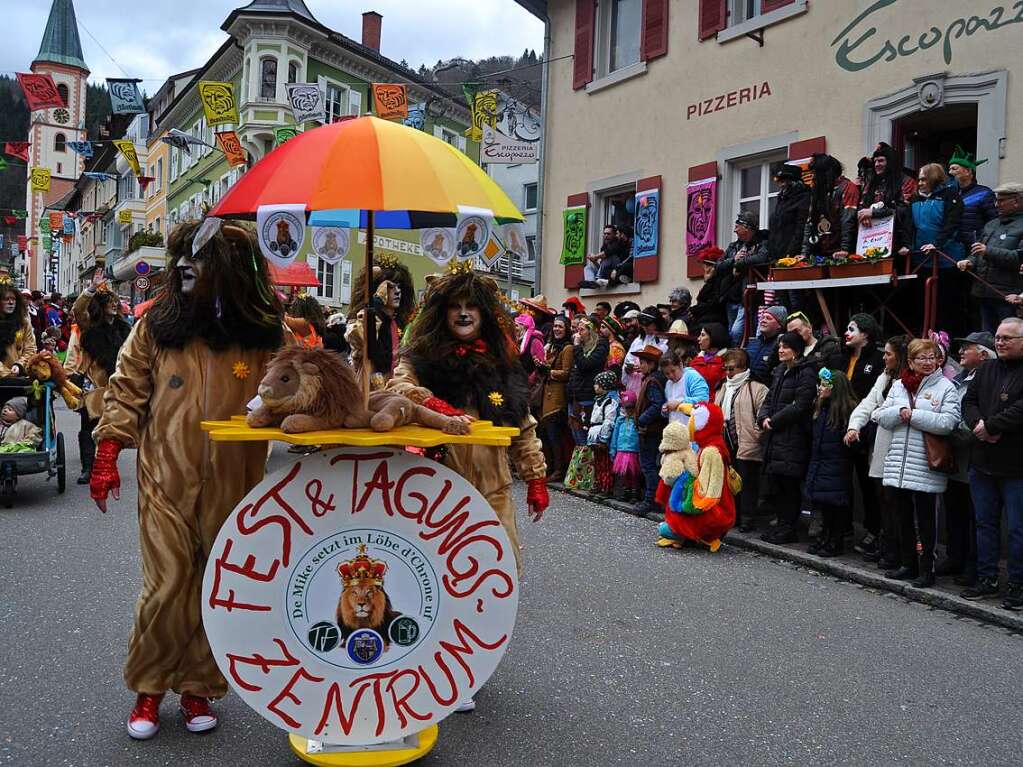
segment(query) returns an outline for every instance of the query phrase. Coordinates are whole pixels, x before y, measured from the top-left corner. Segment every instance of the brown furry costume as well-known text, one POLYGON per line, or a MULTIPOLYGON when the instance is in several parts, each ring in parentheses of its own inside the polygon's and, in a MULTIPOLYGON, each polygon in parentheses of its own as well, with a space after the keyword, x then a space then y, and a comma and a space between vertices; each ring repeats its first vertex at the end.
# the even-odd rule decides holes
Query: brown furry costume
POLYGON ((223 697, 228 687, 212 656, 201 621, 201 584, 208 554, 224 519, 263 475, 267 449, 263 443, 213 443, 200 428, 200 421, 227 419, 242 411, 253 396, 273 352, 283 339, 282 308, 271 287, 264 259, 260 257, 254 235, 238 225, 226 224, 198 254, 205 265, 191 294, 183 294, 179 260, 190 253, 199 222, 178 224, 170 233, 167 247, 171 265, 166 286, 151 310, 135 325, 120 354, 116 372, 110 378, 104 398, 104 412, 94 433, 99 446, 93 476, 93 497, 102 492, 101 461, 109 439, 126 448, 137 448, 138 499, 143 585, 137 604, 124 675, 128 687, 140 693, 159 694, 168 690, 211 698, 223 697))
POLYGON ((536 422, 529 413, 527 377, 518 359, 518 351, 510 336, 512 322, 500 301, 497 284, 491 279, 463 271, 448 274, 432 282, 412 331, 409 345, 388 388, 421 403, 437 397, 475 417, 503 425, 520 427, 521 432, 509 448, 472 445, 452 445, 447 448, 443 462, 471 482, 486 498, 506 529, 521 567, 515 511, 512 504, 509 454, 521 478, 527 481, 545 478, 546 468, 540 441, 536 436, 536 422), (464 298, 476 305, 481 313, 481 344, 461 344, 453 336, 446 325, 448 304, 464 298))
POLYGON ((36 338, 28 314, 24 298, 19 291, 8 284, 0 287, 0 299, 8 293, 14 294, 16 300, 14 313, 6 317, 0 316, 0 347, 3 351, 3 356, 0 360, 0 378, 13 376, 12 366, 19 365, 24 368, 30 358, 36 354, 37 350, 36 338))
POLYGON ((396 363, 399 349, 395 339, 399 339, 415 308, 415 286, 408 267, 394 259, 384 256, 373 267, 372 293, 367 303, 365 287, 366 272, 364 267, 357 277, 345 338, 351 347, 353 365, 357 370, 361 370, 364 341, 365 315, 368 311, 373 317, 373 333, 370 351, 371 376, 382 376, 385 380, 391 376, 396 363), (381 296, 381 288, 385 283, 390 283, 398 287, 401 293, 399 306, 392 316, 381 307, 387 295, 381 296))

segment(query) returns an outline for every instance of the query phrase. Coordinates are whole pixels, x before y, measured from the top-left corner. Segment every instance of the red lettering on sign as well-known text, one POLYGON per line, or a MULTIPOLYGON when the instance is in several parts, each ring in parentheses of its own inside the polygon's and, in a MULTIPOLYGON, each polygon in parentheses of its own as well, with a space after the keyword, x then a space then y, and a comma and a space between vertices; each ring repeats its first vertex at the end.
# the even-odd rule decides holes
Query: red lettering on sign
POLYGON ((727 103, 726 107, 729 108, 736 106, 737 102, 738 92, 736 91, 732 91, 727 94, 727 103))
MULTIPOLYGON (((507 640, 507 634, 503 635, 493 644, 488 644, 478 637, 459 620, 455 619, 452 625, 459 642, 457 645, 443 640, 439 642, 441 648, 449 652, 460 665, 468 678, 468 683, 471 688, 474 684, 475 678, 469 665, 463 660, 462 655, 473 655, 473 650, 467 642, 467 638, 471 638, 480 649, 495 650, 504 644, 507 640)), ((435 655, 435 659, 440 663, 439 650, 435 655)))
POLYGON ((761 84, 750 87, 735 90, 688 105, 686 115, 687 120, 708 115, 714 112, 719 112, 772 95, 770 84, 766 81, 761 84))
POLYGON ((393 516, 390 500, 390 491, 395 483, 389 481, 387 463, 381 460, 370 481, 365 484, 362 497, 353 509, 353 515, 364 510, 374 490, 379 490, 384 510, 388 516, 393 516))
MULTIPOLYGON (((342 731, 346 735, 350 734, 362 695, 370 684, 361 684, 350 707, 348 716, 344 715, 343 698, 339 684, 335 682, 330 685, 326 699, 321 719, 315 731, 315 735, 319 735, 325 730, 332 709, 337 711, 338 721, 342 731)), ((354 687, 357 683, 353 682, 350 686, 354 687)))
MULTIPOLYGON (((243 535, 250 535, 271 524, 276 524, 281 527, 282 541, 282 552, 279 562, 286 567, 290 564, 291 539, 291 521, 295 522, 306 534, 311 536, 313 532, 293 507, 281 497, 281 493, 297 476, 302 465, 300 461, 291 468, 287 475, 254 504, 247 505, 237 514, 236 523, 239 530, 243 535), (249 526, 244 525, 245 517, 258 515, 263 509, 263 505, 272 498, 287 516, 280 514, 273 514, 249 526)), ((275 572, 278 564, 276 560, 270 571, 275 572)))
POLYGON ((405 669, 395 673, 385 687, 392 697, 393 708, 398 716, 400 726, 404 728, 408 726, 410 717, 419 721, 428 721, 432 718, 432 714, 421 714, 413 710, 407 702, 418 689, 420 685, 420 678, 416 671, 411 669, 405 669), (410 676, 415 684, 399 698, 394 688, 398 680, 406 676, 410 676))
POLYGON ((449 697, 445 698, 439 694, 431 678, 422 665, 417 668, 421 676, 426 682, 435 701, 442 706, 447 706, 456 702, 459 698, 459 689, 449 667, 438 650, 434 655, 435 661, 444 673, 448 681, 451 693, 449 697))
POLYGON ((325 502, 320 498, 323 491, 323 485, 321 480, 317 479, 313 479, 306 486, 306 495, 311 503, 311 510, 314 516, 318 517, 323 517, 327 513, 334 511, 337 507, 333 504, 334 496, 331 493, 325 502))
POLYGON ((353 514, 360 510, 358 499, 358 488, 360 487, 359 474, 359 470, 360 464, 364 461, 385 461, 389 458, 393 457, 394 452, 380 452, 369 454, 339 454, 331 459, 331 466, 335 465, 339 462, 344 461, 351 461, 353 465, 352 499, 351 506, 353 514))
MULTIPOLYGON (((395 486, 395 507, 399 515, 409 519, 413 519, 421 523, 429 504, 429 500, 422 492, 408 492, 408 497, 418 502, 420 506, 418 511, 411 513, 406 508, 404 502, 405 494, 404 487, 406 481, 416 476, 434 477, 436 473, 435 469, 428 467, 415 467, 406 471, 398 480, 395 486)), ((451 486, 450 480, 445 480, 442 497, 446 495, 451 486)))
POLYGON ((296 729, 300 727, 301 723, 277 707, 286 699, 292 701, 296 706, 301 706, 302 701, 291 689, 302 679, 313 682, 323 682, 325 678, 313 676, 306 671, 304 667, 300 667, 278 694, 267 706, 267 710, 275 714, 288 726, 296 729))
POLYGON ((770 83, 766 81, 762 84, 759 96, 761 98, 772 95, 771 89, 769 84, 770 83))
POLYGON ((253 665, 258 667, 264 675, 269 674, 271 667, 288 667, 300 664, 299 660, 290 653, 283 640, 276 638, 272 640, 282 651, 284 658, 276 659, 270 659, 256 652, 251 656, 242 656, 230 653, 225 653, 229 663, 228 673, 238 686, 249 691, 256 692, 261 691, 262 687, 248 682, 241 678, 237 670, 237 664, 253 665))
POLYGON ((749 88, 744 88, 739 91, 739 104, 745 103, 751 101, 752 97, 752 90, 749 88))
POLYGON ((261 573, 254 568, 256 558, 251 554, 247 557, 244 566, 239 566, 227 561, 233 546, 233 539, 227 538, 222 554, 214 562, 214 579, 209 599, 210 608, 225 607, 229 613, 234 609, 266 612, 272 609, 269 605, 261 605, 235 601, 235 590, 228 588, 226 600, 219 596, 223 572, 226 571, 241 575, 255 581, 266 582, 272 581, 281 563, 275 559, 268 573, 261 573))

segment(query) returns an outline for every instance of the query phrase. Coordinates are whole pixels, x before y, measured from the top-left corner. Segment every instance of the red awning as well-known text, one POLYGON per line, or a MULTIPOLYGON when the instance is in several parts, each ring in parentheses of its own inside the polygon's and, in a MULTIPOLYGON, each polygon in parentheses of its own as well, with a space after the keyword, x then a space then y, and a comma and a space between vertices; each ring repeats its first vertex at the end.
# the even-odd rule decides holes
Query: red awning
POLYGON ((313 269, 305 262, 295 262, 282 268, 269 263, 271 281, 280 286, 309 287, 319 287, 319 281, 313 269))

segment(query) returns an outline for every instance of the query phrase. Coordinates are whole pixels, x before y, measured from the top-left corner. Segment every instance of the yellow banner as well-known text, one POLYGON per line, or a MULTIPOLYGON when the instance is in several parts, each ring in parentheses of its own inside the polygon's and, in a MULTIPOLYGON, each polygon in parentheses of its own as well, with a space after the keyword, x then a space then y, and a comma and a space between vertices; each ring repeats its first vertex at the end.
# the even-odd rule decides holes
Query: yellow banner
POLYGON ((118 223, 124 225, 130 225, 132 222, 132 211, 129 209, 123 209, 118 212, 118 223))
POLYGON ((33 192, 42 192, 46 193, 50 191, 51 183, 51 171, 46 168, 31 168, 31 183, 33 192))
POLYGON ((133 142, 129 140, 114 140, 113 143, 125 158, 132 170, 136 176, 141 176, 141 170, 139 160, 133 142))
POLYGON ((198 85, 200 97, 204 110, 208 125, 212 127, 227 124, 235 124, 239 122, 238 113, 233 90, 233 84, 228 82, 200 81, 198 85))
POLYGON ((482 142, 484 124, 496 130, 497 122, 497 91, 486 91, 475 94, 472 111, 472 125, 464 134, 473 141, 482 142))

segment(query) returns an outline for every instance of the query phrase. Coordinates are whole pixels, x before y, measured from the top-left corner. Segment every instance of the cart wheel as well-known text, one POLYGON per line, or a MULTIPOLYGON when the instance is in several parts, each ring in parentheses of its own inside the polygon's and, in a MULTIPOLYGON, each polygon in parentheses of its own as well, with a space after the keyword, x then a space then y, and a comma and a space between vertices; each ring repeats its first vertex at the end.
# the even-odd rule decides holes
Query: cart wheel
POLYGON ((59 494, 64 494, 66 487, 66 467, 64 438, 62 433, 58 433, 56 440, 56 461, 57 483, 57 490, 59 494))
POLYGON ((16 481, 12 478, 7 478, 2 481, 2 487, 0 487, 0 498, 5 508, 12 508, 16 489, 16 481))

